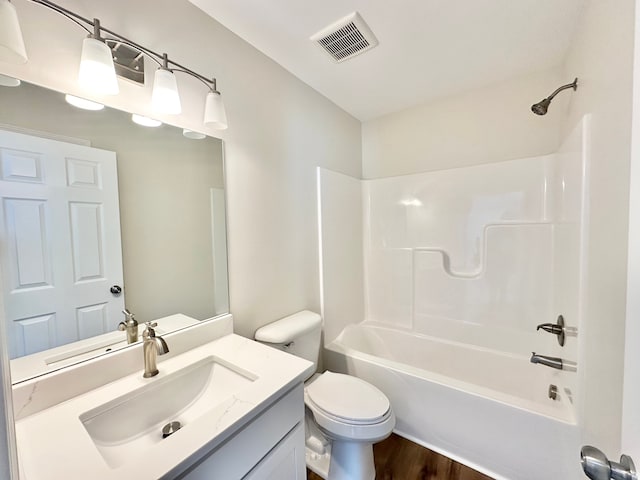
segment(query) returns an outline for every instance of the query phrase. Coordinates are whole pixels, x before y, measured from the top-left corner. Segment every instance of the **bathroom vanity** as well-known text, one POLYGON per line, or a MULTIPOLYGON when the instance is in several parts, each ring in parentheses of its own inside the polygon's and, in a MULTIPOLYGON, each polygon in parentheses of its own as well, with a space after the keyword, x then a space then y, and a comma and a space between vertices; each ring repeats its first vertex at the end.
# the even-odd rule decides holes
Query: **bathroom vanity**
POLYGON ((313 370, 312 363, 284 353, 232 333, 232 317, 226 316, 164 336, 171 352, 158 358, 159 375, 143 379, 141 345, 135 345, 121 351, 15 385, 13 392, 21 479, 39 480, 67 478, 118 479, 158 478, 195 480, 209 478, 240 479, 305 479, 303 381, 313 370), (182 426, 173 433, 163 427, 171 422, 180 422, 182 426))

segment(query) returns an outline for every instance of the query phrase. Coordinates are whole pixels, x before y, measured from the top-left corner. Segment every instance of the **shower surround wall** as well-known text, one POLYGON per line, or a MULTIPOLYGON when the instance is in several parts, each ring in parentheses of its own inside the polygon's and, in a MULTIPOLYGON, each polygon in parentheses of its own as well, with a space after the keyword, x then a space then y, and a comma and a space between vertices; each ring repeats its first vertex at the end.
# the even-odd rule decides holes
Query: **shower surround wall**
POLYGON ((325 322, 326 367, 355 374, 380 387, 390 398, 398 419, 397 430, 406 436, 499 479, 571 478, 575 473, 580 403, 579 358, 578 337, 584 280, 581 275, 588 196, 586 192, 588 118, 584 118, 555 154, 441 171, 362 181, 326 170, 319 170, 320 221, 322 253, 323 314, 325 322), (535 329, 539 323, 553 323, 561 313, 572 330, 561 348, 555 336, 535 329), (570 370, 560 371, 528 362, 531 352, 564 358, 570 370), (547 398, 550 384, 558 386, 559 395, 556 401, 547 398), (346 261, 348 274, 335 285, 346 261), (358 262, 362 262, 362 273, 358 276, 358 262), (359 246, 354 238, 364 239, 359 246))
POLYGON ((551 346, 548 337, 535 331, 537 324, 554 321, 561 312, 571 321, 576 318, 555 308, 554 262, 555 214, 559 187, 554 180, 556 156, 550 155, 480 166, 368 181, 364 183, 364 213, 367 222, 365 244, 367 321, 422 334, 520 355, 535 350, 543 352, 551 346))

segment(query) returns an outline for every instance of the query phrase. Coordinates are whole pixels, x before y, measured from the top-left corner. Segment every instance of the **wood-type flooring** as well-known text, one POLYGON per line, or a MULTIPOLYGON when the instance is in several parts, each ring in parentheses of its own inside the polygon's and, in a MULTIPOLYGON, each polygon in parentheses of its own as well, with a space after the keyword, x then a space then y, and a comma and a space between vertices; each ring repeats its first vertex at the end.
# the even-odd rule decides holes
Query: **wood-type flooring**
MULTIPOLYGON (((376 480, 492 480, 491 478, 476 471, 397 435, 393 434, 387 439, 374 445, 374 459, 376 467, 376 480)), ((323 480, 319 476, 308 470, 307 475, 308 480, 323 480)))

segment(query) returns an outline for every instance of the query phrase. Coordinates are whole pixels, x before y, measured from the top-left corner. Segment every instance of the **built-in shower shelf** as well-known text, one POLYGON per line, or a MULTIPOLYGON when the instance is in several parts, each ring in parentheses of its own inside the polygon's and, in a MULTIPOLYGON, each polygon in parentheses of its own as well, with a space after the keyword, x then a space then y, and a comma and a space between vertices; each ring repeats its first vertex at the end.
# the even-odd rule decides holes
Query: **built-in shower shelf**
MULTIPOLYGON (((528 247, 520 243, 509 242, 513 237, 539 230, 535 235, 537 240, 540 236, 541 231, 545 231, 545 238, 540 240, 552 242, 553 224, 549 222, 524 222, 522 223, 494 224, 485 225, 483 229, 482 242, 478 250, 478 259, 477 266, 464 269, 452 266, 451 256, 446 249, 430 247, 415 247, 410 249, 414 252, 414 259, 417 254, 435 254, 440 256, 442 260, 442 268, 445 273, 453 277, 467 279, 478 279, 484 276, 487 270, 492 268, 492 263, 496 258, 504 256, 505 250, 496 248, 506 242, 506 252, 509 257, 517 256, 521 247, 528 247)), ((551 253, 550 251, 539 252, 540 244, 528 245, 536 248, 535 257, 551 253)), ((540 260, 550 260, 550 258, 543 258, 540 260)), ((528 236, 524 243, 529 241, 528 236)))

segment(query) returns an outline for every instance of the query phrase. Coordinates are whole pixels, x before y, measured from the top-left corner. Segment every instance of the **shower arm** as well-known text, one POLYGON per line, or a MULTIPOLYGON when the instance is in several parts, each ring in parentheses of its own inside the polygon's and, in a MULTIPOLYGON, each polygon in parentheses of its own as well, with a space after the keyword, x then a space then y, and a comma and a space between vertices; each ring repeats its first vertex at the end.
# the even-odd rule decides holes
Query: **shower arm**
POLYGON ((558 93, 562 91, 573 87, 574 91, 577 90, 577 78, 575 78, 573 83, 568 84, 564 85, 556 89, 551 95, 547 97, 547 100, 551 101, 558 93))

